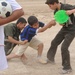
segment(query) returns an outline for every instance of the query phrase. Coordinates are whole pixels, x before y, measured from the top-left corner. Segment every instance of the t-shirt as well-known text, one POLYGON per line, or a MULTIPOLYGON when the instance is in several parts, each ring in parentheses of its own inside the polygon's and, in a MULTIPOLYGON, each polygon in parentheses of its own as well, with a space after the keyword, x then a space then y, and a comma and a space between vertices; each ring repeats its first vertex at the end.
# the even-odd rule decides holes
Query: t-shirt
MULTIPOLYGON (((60 10, 70 10, 75 9, 75 6, 68 4, 64 4, 60 3, 61 5, 60 10)), ((68 22, 66 23, 64 23, 66 24, 62 26, 66 27, 66 25, 70 24, 72 24, 70 23, 75 24, 75 19, 74 14, 72 14, 68 16, 70 17, 68 22)), ((54 14, 58 11, 57 8, 54 12, 54 14)))
POLYGON ((20 33, 21 39, 22 41, 27 40, 28 40, 29 43, 32 38, 33 37, 36 35, 36 30, 38 29, 34 28, 33 28, 29 25, 25 27, 21 34, 20 33))
MULTIPOLYGON (((7 64, 6 58, 3 45, 4 45, 4 26, 0 26, 0 70, 6 69, 8 65, 7 64)), ((19 9, 23 8, 14 0, 6 0, 11 4, 13 11, 14 11, 18 9, 19 9)))
MULTIPOLYGON (((38 30, 38 28, 34 28, 29 25, 27 25, 24 29, 20 35, 21 40, 24 41, 24 40, 28 40, 29 43, 33 37, 37 34, 38 30)), ((43 27, 44 25, 44 23, 43 22, 39 22, 39 27, 43 27)))
MULTIPOLYGON (((23 8, 14 0, 5 0, 8 1, 10 3, 13 11, 23 8)), ((4 45, 4 26, 0 26, 0 46, 3 45, 4 45)))
POLYGON ((23 8, 15 1, 17 0, 5 0, 8 1, 11 5, 13 11, 14 11, 18 9, 19 9, 23 8))
POLYGON ((18 40, 19 40, 20 30, 20 28, 19 30, 15 23, 10 23, 12 24, 9 24, 5 26, 4 27, 4 31, 5 39, 8 39, 8 36, 10 36, 15 39, 18 40))

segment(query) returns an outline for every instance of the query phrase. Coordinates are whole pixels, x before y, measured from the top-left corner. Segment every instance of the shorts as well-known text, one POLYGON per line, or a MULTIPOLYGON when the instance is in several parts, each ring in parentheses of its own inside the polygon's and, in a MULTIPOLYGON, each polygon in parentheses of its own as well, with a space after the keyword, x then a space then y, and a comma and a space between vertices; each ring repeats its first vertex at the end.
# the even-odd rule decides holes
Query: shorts
POLYGON ((28 46, 32 48, 37 50, 38 49, 38 45, 42 43, 41 41, 34 37, 33 36, 32 40, 24 45, 16 45, 16 46, 18 49, 16 53, 15 54, 19 56, 21 56, 23 53, 24 55, 24 53, 28 46))

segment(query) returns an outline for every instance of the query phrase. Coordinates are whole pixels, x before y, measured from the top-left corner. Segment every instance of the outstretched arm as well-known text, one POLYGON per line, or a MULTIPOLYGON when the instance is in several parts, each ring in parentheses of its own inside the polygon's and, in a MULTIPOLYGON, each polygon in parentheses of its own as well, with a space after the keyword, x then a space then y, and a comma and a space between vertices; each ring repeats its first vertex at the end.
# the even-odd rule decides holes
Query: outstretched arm
POLYGON ((8 41, 12 43, 19 44, 23 45, 24 44, 28 41, 18 41, 13 38, 10 36, 8 36, 8 41))
POLYGON ((8 16, 10 17, 4 18, 0 18, 0 26, 10 22, 15 20, 22 16, 23 14, 24 16, 24 12, 23 9, 19 9, 14 11, 13 11, 12 15, 8 16))
POLYGON ((65 12, 69 15, 73 14, 74 12, 75 14, 75 9, 71 9, 73 10, 68 10, 65 12))
POLYGON ((56 24, 55 20, 50 21, 47 25, 46 25, 38 30, 38 33, 43 32, 47 29, 55 25, 56 25, 56 24))

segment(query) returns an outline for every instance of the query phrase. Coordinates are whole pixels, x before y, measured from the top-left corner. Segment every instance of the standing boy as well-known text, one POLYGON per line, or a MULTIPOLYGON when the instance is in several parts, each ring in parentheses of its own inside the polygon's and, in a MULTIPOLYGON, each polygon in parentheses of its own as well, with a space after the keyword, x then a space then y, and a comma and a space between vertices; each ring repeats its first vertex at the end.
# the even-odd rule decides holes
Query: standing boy
POLYGON ((43 48, 43 43, 36 38, 34 36, 38 33, 43 32, 47 29, 51 27, 51 26, 57 24, 53 21, 52 21, 48 24, 39 29, 38 28, 40 27, 41 23, 39 24, 38 20, 35 16, 30 16, 28 19, 28 23, 30 24, 26 26, 20 36, 21 36, 21 41, 25 41, 25 44, 23 45, 19 45, 18 48, 17 52, 15 54, 11 54, 7 56, 7 60, 8 59, 19 57, 22 57, 23 60, 27 59, 24 53, 28 46, 29 46, 37 50, 38 52, 38 61, 41 63, 47 63, 47 62, 41 59, 43 48))
MULTIPOLYGON (((50 46, 49 50, 47 54, 47 58, 52 62, 54 62, 54 59, 58 45, 63 41, 61 48, 62 62, 62 64, 63 68, 62 73, 68 73, 72 71, 72 69, 70 63, 70 57, 69 50, 68 50, 70 45, 73 40, 75 36, 75 20, 74 15, 75 11, 75 7, 73 6, 72 5, 59 3, 59 1, 57 0, 47 0, 46 3, 53 11, 54 9, 54 14, 59 10, 66 10, 66 14, 68 14, 70 18, 69 22, 64 23, 61 29, 52 41, 51 44, 51 48, 50 46)), ((62 15, 61 16, 62 18, 62 15)))
POLYGON ((6 69, 8 67, 6 58, 4 48, 4 29, 3 25, 10 22, 15 20, 19 18, 20 16, 24 15, 24 13, 22 7, 14 0, 5 0, 9 2, 11 6, 13 11, 12 15, 6 18, 0 18, 0 70, 6 69))

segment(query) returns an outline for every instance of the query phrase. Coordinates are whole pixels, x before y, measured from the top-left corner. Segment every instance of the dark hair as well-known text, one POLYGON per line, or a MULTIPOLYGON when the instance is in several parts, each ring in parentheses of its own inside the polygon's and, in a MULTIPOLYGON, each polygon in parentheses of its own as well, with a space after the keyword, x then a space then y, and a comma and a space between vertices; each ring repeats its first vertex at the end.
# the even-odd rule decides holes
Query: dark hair
POLYGON ((38 19, 34 16, 30 16, 28 19, 29 26, 30 24, 32 27, 33 24, 38 22, 38 19))
POLYGON ((44 3, 46 4, 50 4, 59 3, 59 1, 57 0, 48 0, 44 3))
POLYGON ((23 23, 27 23, 26 19, 22 17, 21 17, 17 20, 16 24, 21 23, 19 22, 23 23))

